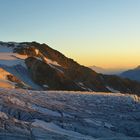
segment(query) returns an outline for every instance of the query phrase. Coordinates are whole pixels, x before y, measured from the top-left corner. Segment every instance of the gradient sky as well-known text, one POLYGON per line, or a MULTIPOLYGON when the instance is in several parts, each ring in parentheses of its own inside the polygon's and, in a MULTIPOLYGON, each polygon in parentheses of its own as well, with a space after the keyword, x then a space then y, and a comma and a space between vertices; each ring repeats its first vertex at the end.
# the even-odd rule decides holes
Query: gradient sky
POLYGON ((74 59, 80 63, 87 66, 91 65, 95 65, 107 68, 121 68, 134 67, 140 64, 140 0, 0 0, 0 41, 37 41, 41 43, 46 43, 53 48, 58 50, 65 54, 65 55, 74 59))

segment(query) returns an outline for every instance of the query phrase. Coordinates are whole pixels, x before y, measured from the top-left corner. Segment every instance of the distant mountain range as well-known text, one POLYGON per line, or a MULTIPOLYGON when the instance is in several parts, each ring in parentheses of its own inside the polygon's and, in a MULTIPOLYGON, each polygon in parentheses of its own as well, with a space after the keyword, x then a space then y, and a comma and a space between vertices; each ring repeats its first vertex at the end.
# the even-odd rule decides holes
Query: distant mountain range
POLYGON ((123 72, 127 70, 128 69, 119 69, 115 68, 117 69, 113 68, 106 68, 106 69, 101 67, 95 66, 89 66, 91 67, 88 67, 92 69, 98 73, 100 73, 110 75, 118 75, 123 72))
POLYGON ((41 44, 36 42, 24 42, 20 43, 10 42, 0 42, 0 66, 1 70, 0 77, 0 87, 18 88, 22 88, 38 90, 62 90, 85 91, 109 92, 133 93, 140 95, 140 83, 138 82, 127 79, 124 79, 117 76, 100 74, 96 72, 89 68, 79 64, 72 59, 68 58, 61 53, 45 44, 41 44))
POLYGON ((132 80, 135 80, 140 82, 140 66, 137 66, 136 68, 128 70, 120 74, 120 76, 124 78, 128 78, 132 80))

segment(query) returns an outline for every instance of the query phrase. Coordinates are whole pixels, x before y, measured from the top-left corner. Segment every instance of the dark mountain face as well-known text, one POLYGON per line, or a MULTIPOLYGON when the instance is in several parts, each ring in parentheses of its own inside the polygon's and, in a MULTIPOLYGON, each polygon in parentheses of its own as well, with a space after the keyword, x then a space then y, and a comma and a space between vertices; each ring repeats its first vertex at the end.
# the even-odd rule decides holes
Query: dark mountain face
MULTIPOLYGON (((17 66, 16 68, 12 74, 16 73, 15 74, 19 80, 21 80, 33 89, 55 90, 65 90, 86 91, 92 91, 109 92, 113 92, 132 93, 139 94, 140 92, 140 83, 126 79, 123 79, 117 76, 99 74, 87 67, 81 65, 69 58, 68 58, 59 52, 51 48, 47 45, 45 44, 41 44, 34 42, 28 43, 30 42, 26 42, 22 43, 19 43, 15 45, 15 44, 10 43, 10 46, 15 54, 19 54, 15 57, 22 56, 26 56, 26 58, 22 59, 22 60, 26 66, 25 68, 24 66, 24 71, 25 75, 23 74, 23 68, 21 68, 22 70, 18 70, 18 75, 17 72, 17 66)), ((11 71, 11 66, 3 66, 7 70, 11 71)), ((21 58, 19 59, 18 57, 18 62, 20 60, 21 62, 21 58)), ((15 68, 15 63, 14 66, 15 68)))
POLYGON ((128 78, 132 80, 135 80, 140 82, 140 66, 139 66, 134 69, 126 71, 120 74, 120 76, 124 78, 128 78))
POLYGON ((79 86, 75 84, 74 81, 65 75, 63 72, 55 70, 56 69, 52 67, 48 64, 46 64, 46 63, 36 59, 37 58, 31 57, 30 57, 26 59, 25 62, 27 66, 28 67, 31 74, 33 80, 41 86, 43 85, 47 85, 47 88, 57 90, 81 90, 81 88, 77 87, 79 86))

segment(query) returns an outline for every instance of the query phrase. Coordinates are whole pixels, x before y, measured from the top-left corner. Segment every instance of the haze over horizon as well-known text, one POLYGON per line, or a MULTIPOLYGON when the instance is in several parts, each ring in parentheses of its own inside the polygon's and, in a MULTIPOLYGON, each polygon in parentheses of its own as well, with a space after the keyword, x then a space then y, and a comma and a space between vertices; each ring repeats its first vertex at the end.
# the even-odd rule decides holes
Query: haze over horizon
POLYGON ((8 0, 0 0, 0 18, 1 16, 0 29, 1 33, 0 38, 1 41, 37 41, 41 43, 47 43, 51 47, 63 53, 67 56, 75 60, 81 64, 88 66, 96 65, 105 68, 133 68, 140 64, 140 21, 140 0, 87 0, 58 0, 23 0, 25 1, 19 0, 10 1, 8 0))

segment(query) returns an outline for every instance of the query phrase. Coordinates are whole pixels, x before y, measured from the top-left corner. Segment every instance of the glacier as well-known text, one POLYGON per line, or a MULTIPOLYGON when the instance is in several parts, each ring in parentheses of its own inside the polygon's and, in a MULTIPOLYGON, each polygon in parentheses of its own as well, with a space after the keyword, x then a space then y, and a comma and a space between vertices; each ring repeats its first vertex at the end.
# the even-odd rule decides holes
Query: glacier
POLYGON ((0 88, 0 139, 3 140, 60 140, 58 139, 67 140, 140 140, 140 98, 136 95, 125 94, 117 93, 89 92, 67 91, 37 91, 18 89, 12 89, 0 88))

